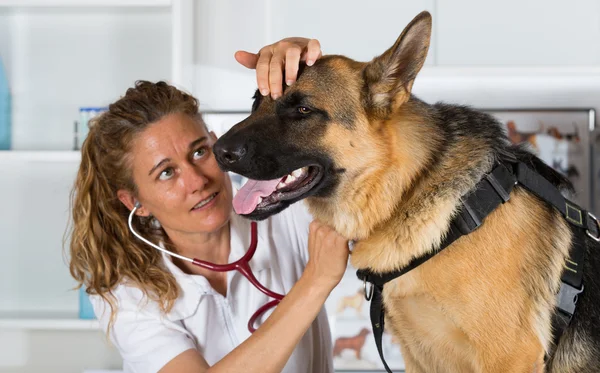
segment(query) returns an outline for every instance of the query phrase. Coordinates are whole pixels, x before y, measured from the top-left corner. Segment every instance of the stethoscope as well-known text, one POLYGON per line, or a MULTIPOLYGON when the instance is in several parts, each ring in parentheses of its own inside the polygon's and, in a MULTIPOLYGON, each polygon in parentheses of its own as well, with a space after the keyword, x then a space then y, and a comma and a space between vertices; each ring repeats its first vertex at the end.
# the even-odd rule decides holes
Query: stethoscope
POLYGON ((128 224, 131 231, 136 237, 152 247, 166 254, 192 263, 193 264, 209 270, 220 272, 226 272, 236 270, 249 280, 251 284, 263 293, 274 299, 261 307, 253 314, 248 323, 248 328, 251 333, 257 330, 254 327, 256 320, 268 310, 277 306, 284 296, 274 292, 263 286, 255 277, 248 263, 252 258, 256 250, 257 244, 257 226, 256 222, 251 222, 251 242, 247 252, 242 258, 232 263, 222 265, 200 260, 196 258, 190 258, 174 253, 159 246, 151 242, 140 235, 133 229, 132 222, 133 216, 136 210, 142 206, 137 201, 129 216, 128 224))

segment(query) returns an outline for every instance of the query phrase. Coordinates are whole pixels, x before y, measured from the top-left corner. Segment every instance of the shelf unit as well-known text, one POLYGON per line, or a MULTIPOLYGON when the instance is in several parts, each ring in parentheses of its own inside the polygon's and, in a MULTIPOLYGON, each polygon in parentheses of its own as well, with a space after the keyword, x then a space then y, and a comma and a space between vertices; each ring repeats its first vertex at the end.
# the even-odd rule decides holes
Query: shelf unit
POLYGON ((78 319, 77 314, 65 312, 21 312, 17 313, 11 312, 0 312, 0 330, 4 329, 19 330, 55 330, 78 331, 99 331, 100 329, 98 320, 78 319))
POLYGON ((10 7, 14 8, 29 7, 42 7, 46 8, 55 7, 168 7, 172 5, 173 1, 169 0, 46 0, 0 0, 0 7, 10 7))
POLYGON ((81 159, 81 151, 31 151, 9 150, 0 151, 0 162, 12 162, 16 161, 35 162, 79 162, 81 159))
POLYGON ((193 65, 193 0, 0 0, 0 55, 4 63, 12 94, 12 150, 68 150, 72 148, 73 136, 73 121, 78 120, 78 108, 86 106, 105 106, 119 97, 138 79, 165 80, 189 91, 194 90, 193 65), (166 52, 156 55, 156 49, 166 52))
POLYGON ((67 263, 63 262, 60 238, 68 217, 67 199, 81 155, 80 151, 71 150, 73 121, 77 119, 77 106, 103 106, 116 98, 137 79, 157 80, 165 79, 179 87, 193 92, 193 33, 194 0, 0 0, 0 56, 4 60, 13 98, 13 149, 0 151, 0 165, 3 175, 0 185, 0 204, 5 215, 0 218, 0 295, 3 299, 0 315, 0 334, 5 330, 40 331, 99 331, 98 321, 78 319, 77 291, 68 292, 75 284, 69 276, 67 263), (43 264, 33 277, 17 269, 27 265, 32 256, 43 264), (156 63, 156 47, 165 50, 156 63))

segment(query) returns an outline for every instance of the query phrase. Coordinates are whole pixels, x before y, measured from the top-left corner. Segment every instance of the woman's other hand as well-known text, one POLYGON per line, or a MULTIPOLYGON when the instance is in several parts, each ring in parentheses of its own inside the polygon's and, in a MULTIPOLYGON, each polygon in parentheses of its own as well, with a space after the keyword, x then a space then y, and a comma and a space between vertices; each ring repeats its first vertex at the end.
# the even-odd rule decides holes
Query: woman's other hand
POLYGON ((283 71, 285 71, 285 83, 289 86, 293 84, 296 80, 300 61, 306 61, 307 66, 312 66, 316 60, 322 56, 319 40, 296 37, 282 39, 281 41, 264 47, 256 54, 245 51, 236 51, 235 56, 236 60, 245 67, 256 70, 258 88, 263 96, 270 94, 273 99, 277 99, 282 95, 283 71))
POLYGON ((305 272, 311 276, 313 276, 313 280, 327 287, 330 292, 341 280, 346 270, 349 255, 348 240, 339 234, 331 227, 322 223, 315 219, 310 225, 308 242, 309 260, 305 272))

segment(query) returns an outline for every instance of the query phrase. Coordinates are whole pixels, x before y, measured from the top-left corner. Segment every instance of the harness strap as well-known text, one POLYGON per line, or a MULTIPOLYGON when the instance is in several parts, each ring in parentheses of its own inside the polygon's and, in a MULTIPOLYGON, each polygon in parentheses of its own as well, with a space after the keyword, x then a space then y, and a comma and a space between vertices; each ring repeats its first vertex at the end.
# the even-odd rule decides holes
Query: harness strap
POLYGON ((474 189, 462 198, 462 206, 452 221, 441 245, 436 249, 425 255, 412 259, 408 265, 396 271, 384 273, 375 273, 367 269, 358 270, 357 275, 359 279, 372 284, 373 288, 370 310, 371 322, 378 352, 387 372, 392 373, 383 356, 382 339, 384 328, 384 308, 382 296, 383 288, 386 283, 408 272, 422 264, 449 246, 457 239, 474 231, 482 225, 485 218, 501 204, 507 202, 514 187, 518 183, 543 200, 548 202, 558 210, 573 227, 575 241, 562 276, 562 284, 558 297, 557 311, 552 319, 555 330, 555 344, 569 324, 574 313, 578 295, 583 291, 583 267, 585 248, 585 242, 582 238, 581 229, 594 240, 600 241, 600 226, 593 214, 587 213, 574 203, 564 198, 560 192, 552 184, 520 162, 510 162, 510 168, 501 163, 495 166, 493 170, 480 181, 474 189))
MULTIPOLYGON (((574 315, 579 295, 584 291, 582 271, 571 267, 583 267, 584 256, 585 252, 585 236, 581 234, 580 229, 572 227, 573 235, 573 248, 569 257, 577 256, 579 258, 575 261, 567 257, 561 280, 561 284, 557 299, 556 309, 552 316, 552 329, 554 330, 553 343, 551 351, 557 347, 561 337, 569 325, 574 315)), ((551 357, 547 354, 544 359, 547 360, 551 357)))
POLYGON ((582 209, 575 203, 563 197, 561 193, 549 182, 522 163, 517 163, 516 170, 518 182, 529 191, 541 199, 552 205, 570 224, 573 236, 572 243, 572 249, 566 261, 561 280, 561 286, 557 298, 556 309, 552 317, 552 327, 555 332, 553 338, 553 347, 556 348, 562 335, 572 321, 579 295, 584 291, 583 278, 583 268, 585 259, 586 235, 596 241, 600 241, 600 226, 596 217, 592 214, 582 209))
POLYGON ((384 330, 385 316, 382 293, 383 287, 374 284, 370 307, 370 316, 374 338, 380 358, 387 372, 392 373, 383 355, 382 340, 384 330))
POLYGON ((407 273, 425 262, 453 243, 457 239, 477 229, 483 223, 483 219, 499 205, 508 200, 511 191, 515 184, 516 179, 507 167, 501 164, 495 167, 493 171, 480 181, 476 188, 465 196, 462 201, 463 208, 457 214, 452 221, 449 229, 443 241, 438 249, 419 257, 413 259, 404 267, 396 271, 383 273, 374 273, 367 269, 362 269, 357 271, 358 278, 382 287, 386 283, 398 277, 407 273))
POLYGON ((597 219, 594 215, 584 210, 573 202, 563 197, 561 193, 548 181, 530 169, 523 163, 516 164, 517 181, 524 187, 539 198, 551 204, 555 209, 559 211, 570 224, 575 238, 572 252, 567 260, 566 267, 563 275, 562 280, 572 287, 580 289, 582 286, 585 241, 578 238, 581 233, 585 234, 596 241, 600 241, 600 226, 597 219))

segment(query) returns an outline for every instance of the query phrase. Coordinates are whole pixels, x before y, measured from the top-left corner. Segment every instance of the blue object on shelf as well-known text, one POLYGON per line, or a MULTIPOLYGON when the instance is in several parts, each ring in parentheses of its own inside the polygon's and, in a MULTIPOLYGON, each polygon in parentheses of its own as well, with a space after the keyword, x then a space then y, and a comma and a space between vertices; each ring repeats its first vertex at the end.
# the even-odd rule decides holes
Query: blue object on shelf
POLYGON ((88 295, 83 287, 79 289, 79 319, 95 319, 96 317, 91 303, 88 295))
POLYGON ((0 58, 0 150, 9 150, 11 147, 11 98, 7 76, 3 65, 0 58))
POLYGON ((79 124, 78 137, 77 148, 81 149, 89 131, 89 121, 95 117, 108 110, 108 107, 79 107, 79 124))

